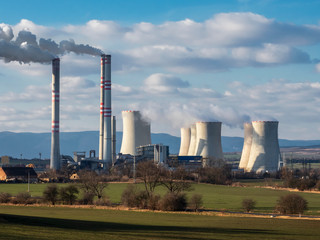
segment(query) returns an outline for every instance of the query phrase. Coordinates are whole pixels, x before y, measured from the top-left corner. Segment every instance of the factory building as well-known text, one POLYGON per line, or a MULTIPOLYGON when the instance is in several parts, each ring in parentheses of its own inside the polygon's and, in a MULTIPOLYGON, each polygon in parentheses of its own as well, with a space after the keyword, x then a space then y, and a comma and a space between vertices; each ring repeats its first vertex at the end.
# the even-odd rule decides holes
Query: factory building
POLYGON ((144 120, 141 115, 139 111, 122 111, 123 127, 123 134, 121 148, 120 153, 123 154, 137 155, 137 147, 151 144, 151 138, 150 123, 144 120))
POLYGON ((141 146, 137 147, 137 155, 140 160, 145 161, 149 160, 153 160, 155 164, 163 164, 161 165, 167 164, 167 162, 169 155, 169 146, 165 146, 162 144, 151 144, 149 145, 141 146))
POLYGON ((242 155, 244 156, 241 166, 246 172, 254 172, 259 173, 270 172, 274 172, 279 169, 280 159, 281 158, 279 145, 278 138, 278 121, 252 121, 252 139, 250 151, 248 149, 250 146, 245 145, 250 143, 250 126, 247 126, 247 141, 244 145, 244 151, 242 155), (249 158, 245 159, 245 157, 249 153, 249 158), (245 167, 245 160, 247 163, 245 167))
POLYGON ((37 182, 38 178, 37 174, 32 167, 1 167, 0 170, 0 181, 6 181, 6 182, 10 181, 17 182, 15 181, 24 182, 37 182))

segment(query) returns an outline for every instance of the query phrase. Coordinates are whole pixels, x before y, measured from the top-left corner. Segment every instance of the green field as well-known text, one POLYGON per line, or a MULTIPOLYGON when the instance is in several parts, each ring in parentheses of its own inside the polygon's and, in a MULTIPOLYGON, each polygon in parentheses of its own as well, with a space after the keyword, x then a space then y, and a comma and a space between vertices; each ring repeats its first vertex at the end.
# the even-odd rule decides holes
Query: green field
POLYGON ((191 214, 125 211, 115 210, 81 209, 58 207, 5 206, 0 206, 0 239, 55 239, 131 239, 242 239, 302 239, 306 240, 311 239, 319 239, 319 221, 313 220, 292 220, 272 218, 266 218, 225 217, 191 214))
MULTIPOLYGON (((189 197, 195 193, 199 193, 203 195, 204 208, 209 209, 236 211, 242 211, 241 205, 243 198, 251 198, 257 202, 255 212, 273 212, 273 210, 278 198, 283 195, 288 193, 288 191, 251 187, 235 187, 218 185, 202 184, 193 184, 193 191, 186 193, 189 197)), ((309 210, 304 214, 320 215, 320 193, 303 193, 298 193, 308 201, 309 205, 309 210)), ((127 183, 110 183, 106 189, 105 193, 113 203, 120 203, 121 195, 122 191, 127 187, 127 183)), ((9 192, 13 195, 27 190, 27 184, 0 184, 0 192, 9 192)), ((41 196, 43 191, 48 184, 30 184, 30 193, 34 196, 41 196)), ((156 191, 160 194, 164 194, 166 190, 160 186, 156 191)), ((142 188, 143 184, 137 184, 142 188)))

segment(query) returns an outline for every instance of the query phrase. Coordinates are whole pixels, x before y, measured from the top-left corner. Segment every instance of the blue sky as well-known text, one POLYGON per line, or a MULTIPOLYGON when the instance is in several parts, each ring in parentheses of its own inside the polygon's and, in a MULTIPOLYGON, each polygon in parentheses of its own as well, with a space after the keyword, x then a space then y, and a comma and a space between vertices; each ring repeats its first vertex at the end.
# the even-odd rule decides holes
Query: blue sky
MULTIPOLYGON (((51 71, 50 65, 24 59, 24 64, 8 58, 10 49, 3 46, 15 45, 21 50, 29 45, 40 47, 39 39, 50 39, 56 42, 73 39, 76 44, 88 44, 112 55, 113 113, 118 117, 118 126, 121 131, 121 110, 140 110, 152 122, 152 132, 165 132, 179 136, 179 128, 197 121, 223 121, 222 136, 243 136, 242 127, 243 121, 256 120, 279 120, 279 138, 298 139, 320 139, 320 85, 319 81, 320 73, 320 1, 278 1, 274 0, 192 1, 60 1, 16 1, 2 2, 0 12, 0 49, 0 116, 0 131, 33 132, 50 132, 51 98, 50 93, 51 71), (26 34, 16 40, 20 31, 29 31, 34 35, 26 34), (36 36, 36 43, 32 42, 32 36, 36 36)), ((64 52, 61 56, 61 131, 99 130, 99 57, 95 56, 64 52)))

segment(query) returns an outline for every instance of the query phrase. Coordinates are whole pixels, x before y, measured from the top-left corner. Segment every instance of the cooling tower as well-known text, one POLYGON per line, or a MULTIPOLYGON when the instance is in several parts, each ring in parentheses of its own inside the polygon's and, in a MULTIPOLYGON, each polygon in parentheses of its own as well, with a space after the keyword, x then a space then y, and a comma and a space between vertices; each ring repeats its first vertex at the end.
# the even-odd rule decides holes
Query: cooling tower
POLYGON ((120 152, 123 154, 127 154, 136 155, 136 148, 143 145, 147 145, 151 144, 151 137, 150 124, 144 120, 143 120, 141 115, 139 111, 122 111, 123 125, 123 134, 121 148, 120 152))
POLYGON ((242 153, 239 165, 239 169, 246 169, 247 165, 249 160, 251 147, 252 143, 252 139, 253 131, 252 123, 244 123, 244 142, 243 146, 242 153))
POLYGON ((190 143, 190 133, 191 135, 190 130, 191 132, 190 128, 181 128, 181 141, 179 155, 182 156, 187 156, 188 154, 189 147, 190 143))
POLYGON ((104 80, 105 78, 104 99, 104 118, 103 129, 104 127, 103 135, 104 139, 103 140, 103 160, 108 163, 112 163, 112 153, 111 124, 112 113, 111 104, 111 55, 105 55, 105 62, 104 60, 105 68, 105 73, 104 80))
POLYGON ((223 159, 223 154, 221 142, 221 122, 197 122, 196 125, 196 148, 195 155, 200 156, 204 158, 217 159, 223 159))
POLYGON ((111 124, 112 132, 112 163, 114 164, 116 160, 116 116, 114 116, 113 115, 111 124))
POLYGON ((101 55, 101 75, 100 94, 100 123, 99 142, 99 160, 103 160, 103 152, 104 134, 104 110, 105 100, 104 102, 105 96, 104 90, 105 86, 105 65, 106 55, 101 55))
POLYGON ((253 129, 252 142, 249 160, 245 171, 252 172, 273 172, 278 170, 279 163, 280 157, 280 153, 278 139, 278 121, 253 121, 252 124, 253 129))
POLYGON ((51 149, 50 168, 55 170, 59 170, 60 168, 60 154, 59 133, 59 112, 60 90, 60 58, 56 58, 52 60, 52 130, 51 145, 51 149))
POLYGON ((190 128, 190 142, 189 146, 188 153, 187 155, 189 156, 193 156, 195 155, 196 145, 196 125, 194 124, 192 124, 190 128))

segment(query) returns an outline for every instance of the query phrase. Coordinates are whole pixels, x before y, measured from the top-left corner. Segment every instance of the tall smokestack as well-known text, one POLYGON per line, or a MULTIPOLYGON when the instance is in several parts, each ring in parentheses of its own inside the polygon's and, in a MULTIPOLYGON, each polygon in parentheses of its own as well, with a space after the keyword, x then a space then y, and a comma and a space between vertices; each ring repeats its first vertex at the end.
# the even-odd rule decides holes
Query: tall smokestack
POLYGON ((52 60, 52 132, 51 147, 51 151, 50 168, 56 170, 60 169, 60 154, 59 133, 59 112, 60 90, 60 58, 56 58, 52 60))
POLYGON ((103 151, 103 159, 106 163, 104 164, 104 168, 106 168, 106 164, 111 163, 112 163, 112 149, 111 128, 111 119, 112 115, 111 102, 111 55, 105 55, 104 63, 105 67, 105 73, 104 80, 105 78, 104 99, 104 128, 103 151))
POLYGON ((105 97, 105 63, 106 55, 102 54, 104 55, 101 55, 101 75, 100 94, 100 124, 99 143, 99 160, 103 160, 103 156, 104 130, 104 119, 105 97))
POLYGON ((112 164, 114 164, 116 160, 116 116, 114 116, 113 115, 111 124, 112 130, 112 164))

